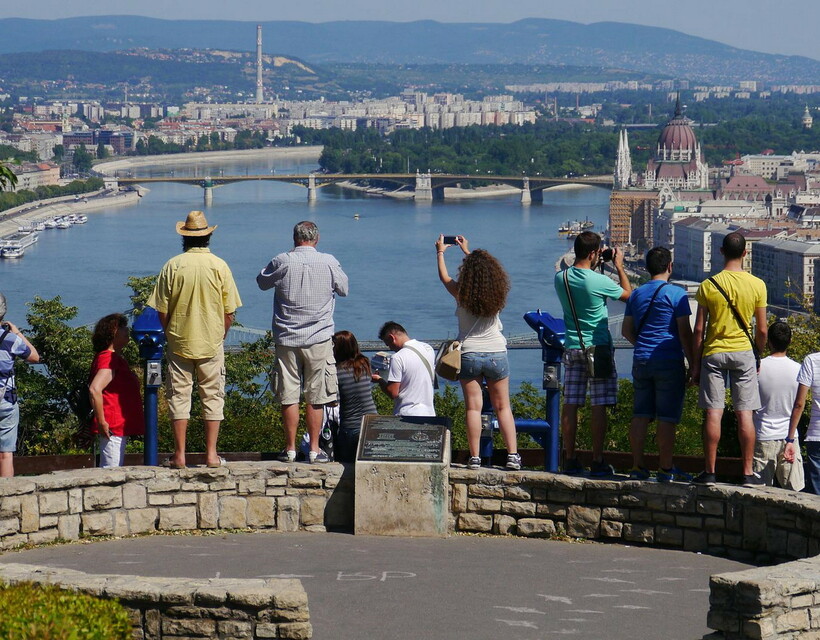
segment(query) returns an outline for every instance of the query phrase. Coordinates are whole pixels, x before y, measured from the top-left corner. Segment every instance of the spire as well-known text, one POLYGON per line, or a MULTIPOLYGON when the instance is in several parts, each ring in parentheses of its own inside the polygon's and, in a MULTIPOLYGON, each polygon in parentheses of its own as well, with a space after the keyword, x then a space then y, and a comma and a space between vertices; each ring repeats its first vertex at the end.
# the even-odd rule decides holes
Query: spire
POLYGON ((626 129, 621 129, 619 136, 619 143, 617 152, 615 169, 614 174, 614 185, 616 189, 625 188, 630 187, 632 180, 632 170, 631 157, 629 149, 628 136, 626 129))
POLYGON ((682 115, 682 111, 680 101, 680 91, 678 91, 677 94, 676 100, 674 117, 678 118, 682 115))

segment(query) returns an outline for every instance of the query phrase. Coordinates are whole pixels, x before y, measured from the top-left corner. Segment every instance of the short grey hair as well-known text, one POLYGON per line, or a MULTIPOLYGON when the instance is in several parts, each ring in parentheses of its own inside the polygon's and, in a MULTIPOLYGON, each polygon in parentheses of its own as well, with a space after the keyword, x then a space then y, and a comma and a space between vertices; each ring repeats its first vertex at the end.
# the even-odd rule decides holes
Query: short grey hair
POLYGON ((5 296, 0 292, 0 321, 4 320, 7 310, 7 305, 5 296))
POLYGON ((301 221, 294 226, 293 235, 294 244, 310 243, 317 242, 319 235, 319 231, 317 225, 310 221, 301 221))

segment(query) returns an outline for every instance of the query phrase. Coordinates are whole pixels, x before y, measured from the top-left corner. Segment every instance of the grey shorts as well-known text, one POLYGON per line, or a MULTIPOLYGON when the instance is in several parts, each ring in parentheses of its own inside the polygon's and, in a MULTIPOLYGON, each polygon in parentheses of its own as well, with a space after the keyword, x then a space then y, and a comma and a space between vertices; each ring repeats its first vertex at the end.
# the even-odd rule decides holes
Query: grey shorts
POLYGON ((275 349, 276 358, 272 386, 277 400, 284 405, 297 404, 303 391, 306 403, 314 405, 324 405, 336 401, 338 396, 338 385, 332 340, 307 347, 292 347, 277 345, 275 349))
POLYGON ((734 411, 750 411, 759 409, 761 405, 759 394, 756 364, 753 350, 746 351, 717 353, 703 357, 701 364, 699 398, 698 407, 705 409, 724 409, 726 404, 725 393, 727 382, 730 388, 734 411))
POLYGON ((11 404, 4 400, 0 400, 0 452, 7 453, 16 451, 19 420, 19 406, 17 403, 11 404))

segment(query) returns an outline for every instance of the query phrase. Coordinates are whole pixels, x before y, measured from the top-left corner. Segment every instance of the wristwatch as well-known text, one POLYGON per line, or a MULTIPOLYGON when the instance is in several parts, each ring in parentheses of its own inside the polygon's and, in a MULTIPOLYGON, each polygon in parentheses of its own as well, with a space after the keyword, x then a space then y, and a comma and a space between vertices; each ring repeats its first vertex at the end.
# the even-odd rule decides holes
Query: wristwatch
POLYGON ((786 437, 785 439, 786 443, 794 443, 795 439, 794 438, 786 437))

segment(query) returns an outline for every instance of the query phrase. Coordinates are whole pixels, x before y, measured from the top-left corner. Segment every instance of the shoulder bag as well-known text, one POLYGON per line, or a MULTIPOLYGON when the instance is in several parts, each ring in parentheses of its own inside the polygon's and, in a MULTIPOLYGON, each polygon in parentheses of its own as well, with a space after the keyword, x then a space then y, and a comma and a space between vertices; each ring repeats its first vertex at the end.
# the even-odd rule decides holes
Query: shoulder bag
POLYGON ((738 324, 745 334, 750 342, 755 359, 757 369, 759 370, 760 366, 760 354, 749 329, 727 293, 721 286, 714 277, 710 277, 709 280, 724 297, 738 324))
POLYGON ((564 270, 564 282, 571 310, 576 327, 581 348, 584 353, 586 361, 588 377, 596 379, 605 379, 610 378, 614 375, 613 358, 613 353, 611 344, 599 345, 594 345, 587 348, 584 342, 580 328, 578 317, 568 280, 568 270, 564 270))
MULTIPOLYGON (((461 370, 461 353, 462 343, 457 340, 444 341, 440 346, 437 353, 435 361, 436 365, 436 373, 444 379, 452 381, 457 381, 461 370)), ((470 330, 465 335, 465 341, 476 325, 479 319, 477 318, 470 330)))

